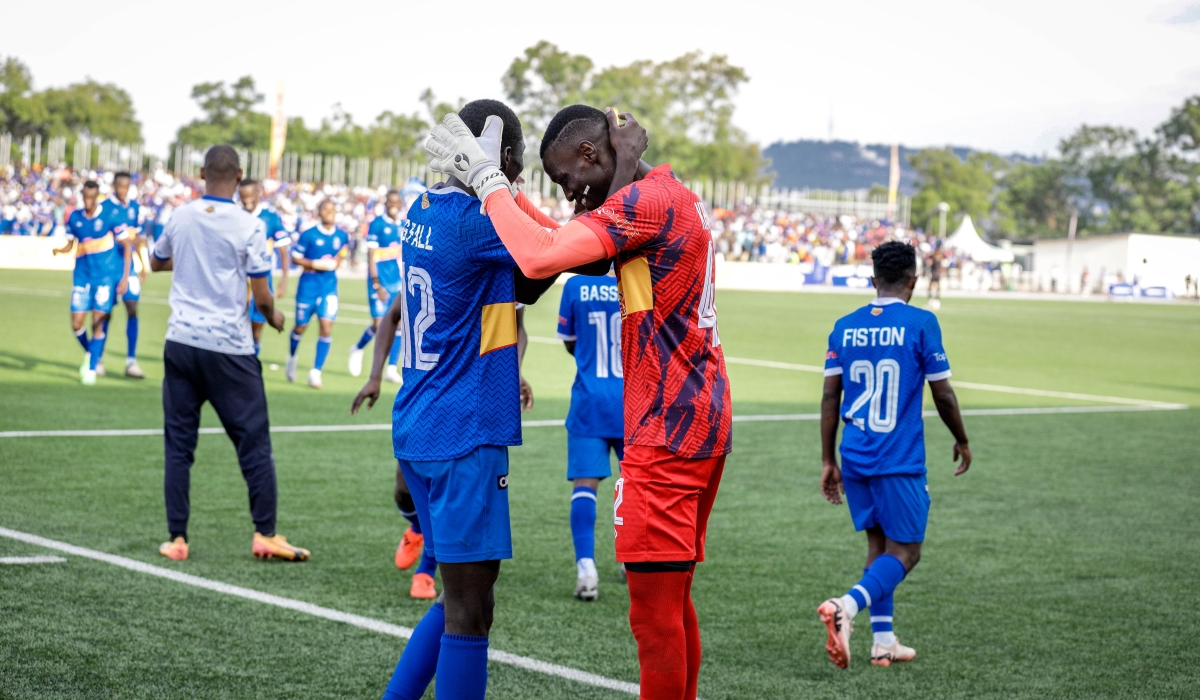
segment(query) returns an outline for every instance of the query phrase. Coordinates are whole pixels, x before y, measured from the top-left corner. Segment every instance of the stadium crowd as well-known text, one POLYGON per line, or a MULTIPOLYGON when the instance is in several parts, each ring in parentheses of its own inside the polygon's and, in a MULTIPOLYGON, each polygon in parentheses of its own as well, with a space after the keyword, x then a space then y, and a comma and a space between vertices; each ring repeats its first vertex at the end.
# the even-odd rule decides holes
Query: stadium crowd
MULTIPOLYGON (((746 205, 733 209, 714 208, 712 214, 717 253, 727 260, 781 263, 811 263, 823 266, 867 264, 874 249, 888 239, 901 238, 912 241, 924 254, 927 262, 936 252, 944 267, 957 268, 964 262, 936 236, 888 222, 860 219, 848 214, 838 216, 791 212, 746 205)), ((67 169, 48 169, 0 179, 0 234, 47 236, 59 233, 70 212, 80 205, 79 185, 84 180, 67 169)), ((316 222, 316 205, 328 198, 337 205, 337 226, 353 234, 351 264, 356 264, 369 221, 382 211, 382 188, 350 188, 342 185, 264 182, 266 199, 276 209, 288 230, 294 234, 316 222)), ((163 170, 148 176, 135 173, 133 185, 142 213, 144 231, 156 238, 174 208, 203 194, 203 183, 187 178, 178 179, 163 170)), ((565 222, 573 210, 567 200, 543 200, 534 192, 530 197, 551 217, 565 222)), ((101 183, 102 195, 107 196, 113 176, 110 172, 86 173, 101 183)))

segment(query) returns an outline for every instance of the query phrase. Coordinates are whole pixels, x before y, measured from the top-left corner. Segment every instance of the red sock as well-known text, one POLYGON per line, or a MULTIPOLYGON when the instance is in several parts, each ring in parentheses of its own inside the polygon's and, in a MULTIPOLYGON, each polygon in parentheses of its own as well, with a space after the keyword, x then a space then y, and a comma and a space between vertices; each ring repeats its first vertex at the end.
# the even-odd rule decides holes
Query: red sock
POLYGON ((684 603, 689 573, 680 572, 641 573, 628 571, 628 583, 630 598, 630 625, 637 644, 640 669, 640 700, 683 700, 688 686, 688 647, 684 621, 684 603))
POLYGON ((688 573, 683 604, 683 619, 686 642, 687 674, 687 683, 684 698, 688 700, 695 700, 698 693, 698 678, 700 669, 702 652, 699 624, 691 596, 691 590, 694 574, 694 570, 688 573))

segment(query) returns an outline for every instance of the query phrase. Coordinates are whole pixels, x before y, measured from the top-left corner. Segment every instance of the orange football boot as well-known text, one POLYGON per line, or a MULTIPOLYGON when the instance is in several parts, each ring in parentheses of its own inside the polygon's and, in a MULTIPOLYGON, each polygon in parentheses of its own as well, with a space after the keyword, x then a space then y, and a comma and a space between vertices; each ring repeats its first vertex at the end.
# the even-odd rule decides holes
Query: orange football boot
POLYGON ((438 598, 434 578, 428 574, 422 573, 418 573, 413 576, 410 592, 410 597, 417 599, 426 599, 430 600, 438 598))
POLYGON ((294 546, 288 543, 285 537, 277 534, 271 537, 266 537, 256 532, 253 539, 252 548, 252 553, 256 558, 267 559, 274 557, 291 561, 307 561, 310 557, 310 551, 294 546))
POLYGON ((839 598, 831 598, 820 605, 817 611, 820 618, 827 628, 827 642, 826 649, 830 659, 838 668, 843 669, 848 668, 850 661, 850 653, 849 640, 852 629, 852 620, 847 616, 839 598))
POLYGON ((423 535, 415 533, 410 526, 405 532, 397 548, 395 555, 395 564, 398 569, 405 570, 411 567, 420 557, 423 551, 423 535))
POLYGON ((188 544, 183 537, 177 537, 172 541, 162 543, 159 548, 159 553, 167 558, 178 561, 182 561, 188 559, 188 544))

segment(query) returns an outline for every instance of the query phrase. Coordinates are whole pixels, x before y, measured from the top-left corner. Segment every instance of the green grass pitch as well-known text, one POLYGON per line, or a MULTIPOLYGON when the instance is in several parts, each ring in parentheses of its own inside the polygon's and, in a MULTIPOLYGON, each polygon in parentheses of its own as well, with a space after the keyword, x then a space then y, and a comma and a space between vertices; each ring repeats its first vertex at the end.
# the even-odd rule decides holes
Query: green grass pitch
MULTIPOLYGON (((854 531, 846 511, 819 498, 819 427, 812 421, 738 423, 695 592, 705 649, 701 698, 831 698, 1194 697, 1200 687, 1200 463, 1200 410, 1168 411, 967 417, 977 463, 965 477, 952 478, 951 437, 935 418, 927 429, 933 507, 923 561, 896 593, 896 633, 919 652, 916 662, 882 669, 868 665, 869 622, 859 617, 850 670, 838 671, 827 661, 815 607, 859 578, 866 539, 854 531)), ((315 554, 300 565, 252 560, 246 495, 231 445, 223 435, 202 436, 192 479, 191 560, 168 563, 155 550, 166 535, 161 490, 162 446, 159 437, 0 438, 0 526, 401 625, 414 625, 428 605, 407 598, 409 576, 390 563, 403 523, 391 500, 394 466, 386 432, 276 434, 281 532, 315 554)), ((65 564, 0 565, 0 698, 378 698, 404 645, 396 638, 67 555, 65 564)), ((940 313, 955 380, 1200 405, 1200 311, 1197 307, 946 299, 940 313)), ((536 426, 510 455, 515 559, 502 565, 492 647, 626 681, 637 681, 636 655, 605 517, 612 495, 602 486, 597 529, 602 591, 596 604, 575 602, 563 428, 536 426)), ((69 274, 0 271, 0 431, 158 427, 168 275, 153 275, 145 287, 140 353, 146 381, 118 378, 125 347, 123 309, 116 312, 107 349, 109 375, 92 388, 78 385, 79 352, 68 326, 69 274)), ((833 320, 866 301, 862 296, 721 292, 718 299, 722 342, 729 357, 819 365, 833 320)), ((268 332, 262 355, 273 425, 384 423, 390 419, 390 395, 371 412, 351 418, 347 409, 361 382, 346 374, 346 353, 365 325, 364 282, 342 281, 343 308, 321 392, 283 381, 287 337, 268 332)), ((820 374, 730 364, 736 415, 815 413, 819 398, 820 374)), ((562 418, 574 365, 561 346, 535 341, 524 362, 538 401, 528 420, 562 418)), ((493 663, 489 698, 622 698, 628 695, 493 663)), ((963 408, 1077 406, 1082 401, 959 389, 963 408)), ((531 335, 553 337, 558 288, 527 313, 531 335)), ((0 557, 57 553, 0 537, 0 557)), ((300 380, 313 359, 315 328, 301 347, 300 380)))

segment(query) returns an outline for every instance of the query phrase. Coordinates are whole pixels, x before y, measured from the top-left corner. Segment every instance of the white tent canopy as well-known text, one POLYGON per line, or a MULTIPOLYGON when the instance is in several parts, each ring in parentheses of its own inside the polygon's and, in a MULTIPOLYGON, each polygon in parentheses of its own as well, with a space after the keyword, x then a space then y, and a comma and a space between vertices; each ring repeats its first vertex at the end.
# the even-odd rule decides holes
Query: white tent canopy
POLYGON ((978 234, 969 215, 965 215, 959 227, 946 241, 946 246, 956 251, 963 253, 976 262, 983 263, 1011 263, 1014 259, 1013 252, 986 243, 978 234))

